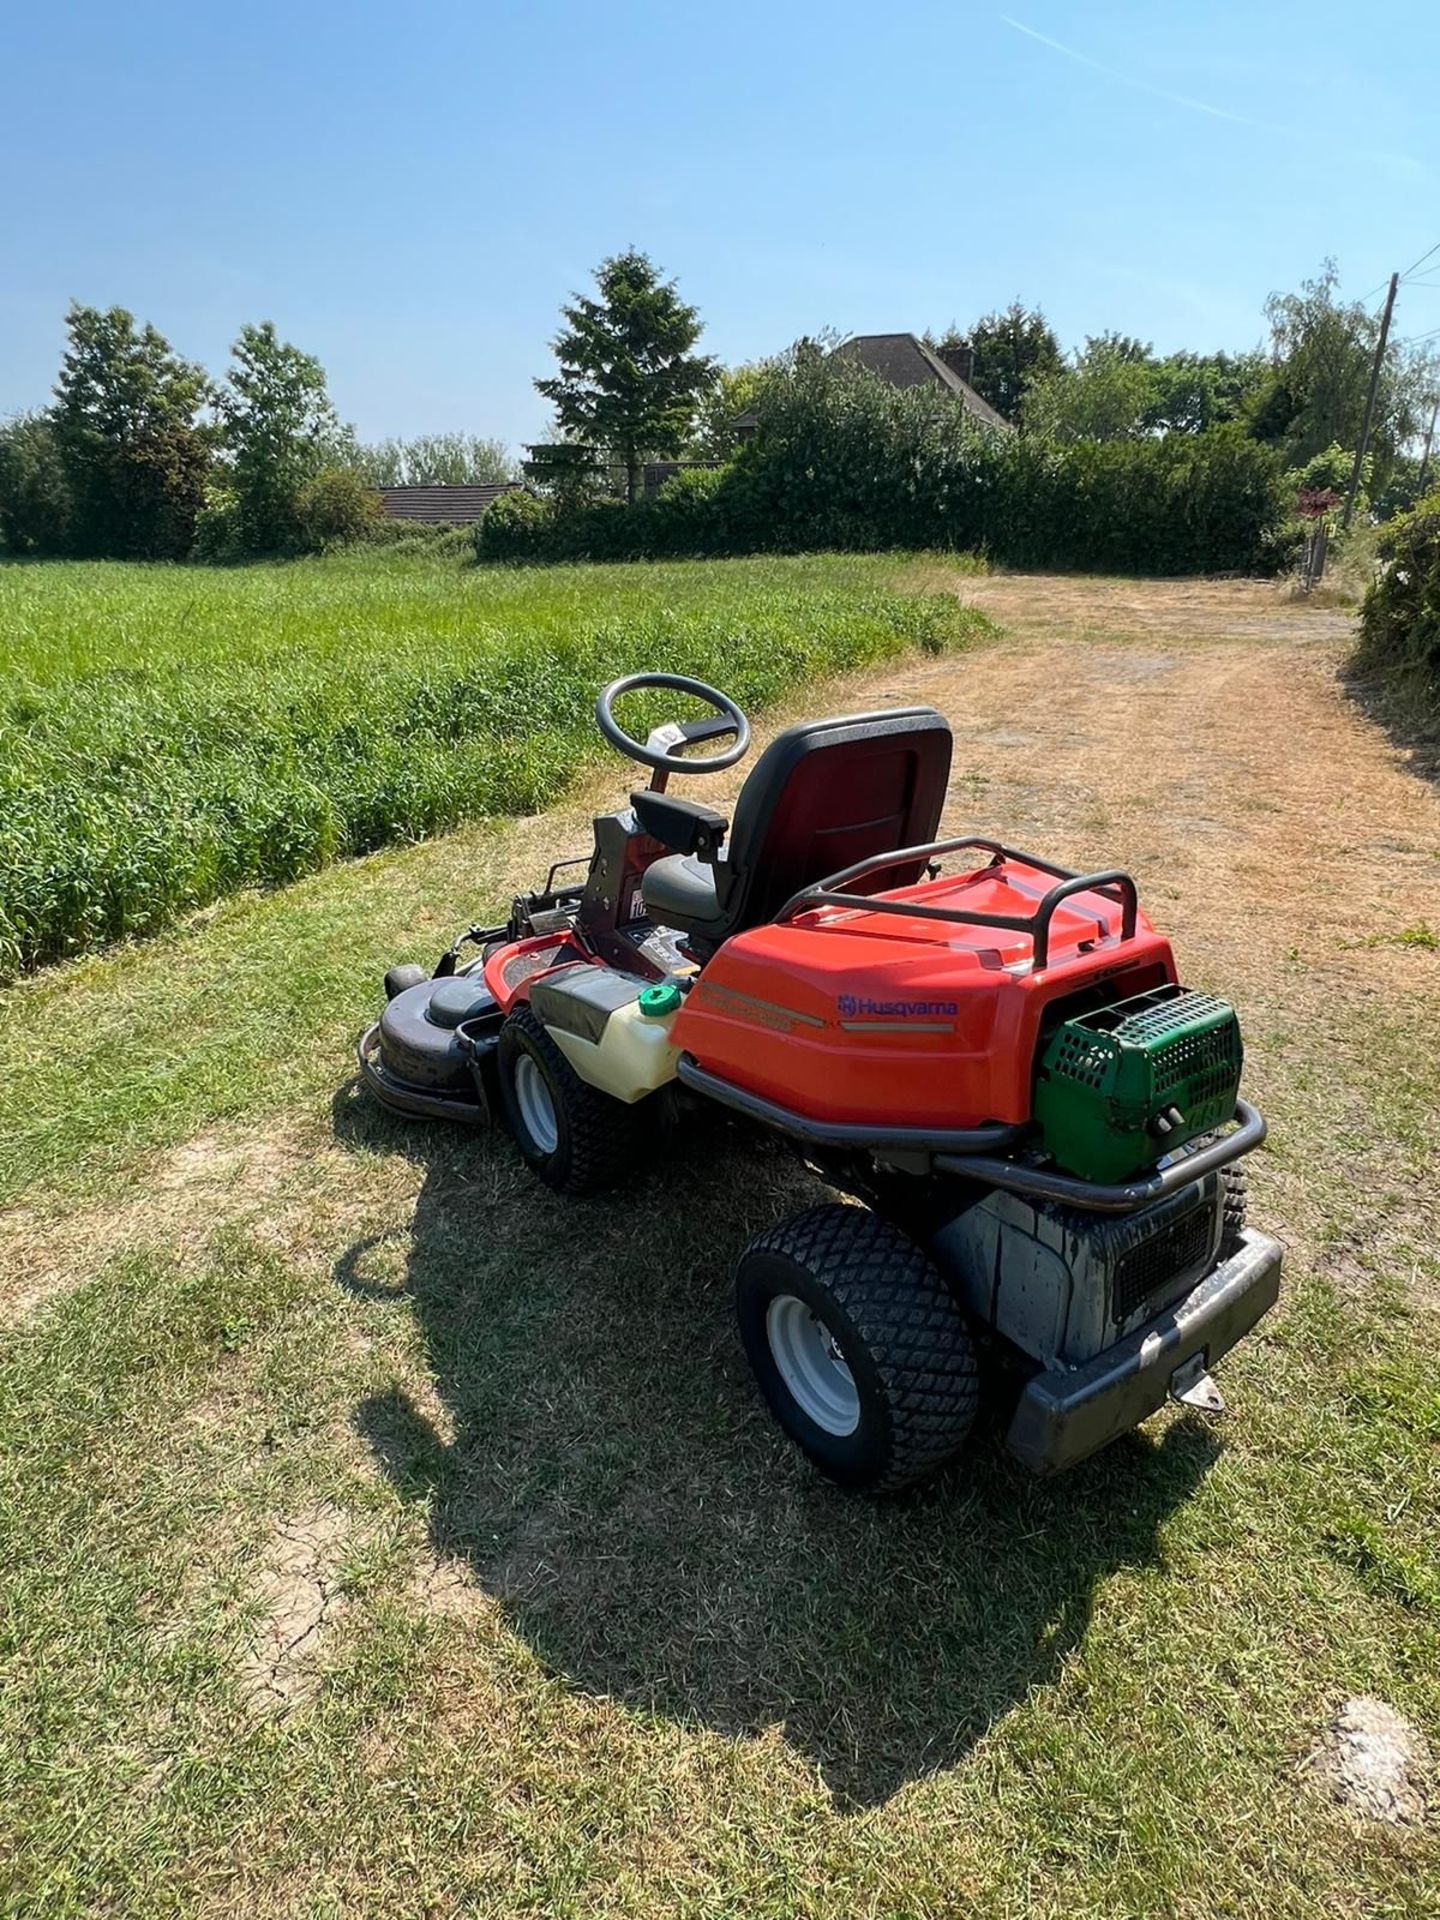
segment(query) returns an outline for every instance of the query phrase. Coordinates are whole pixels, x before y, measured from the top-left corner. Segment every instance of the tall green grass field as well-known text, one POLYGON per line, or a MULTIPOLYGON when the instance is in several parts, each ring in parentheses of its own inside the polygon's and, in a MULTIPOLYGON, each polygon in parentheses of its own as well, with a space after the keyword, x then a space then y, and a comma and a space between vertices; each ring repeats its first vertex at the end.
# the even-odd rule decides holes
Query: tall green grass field
POLYGON ((856 556, 525 570, 478 568, 452 558, 378 551, 297 563, 231 569, 70 563, 0 565, 0 977, 155 930, 238 889, 279 886, 332 861, 447 830, 469 817, 537 811, 553 800, 598 745, 591 712, 598 687, 617 674, 653 668, 693 674, 758 707, 800 682, 865 666, 916 646, 936 650, 961 642, 984 618, 945 595, 900 592, 895 560, 856 556))

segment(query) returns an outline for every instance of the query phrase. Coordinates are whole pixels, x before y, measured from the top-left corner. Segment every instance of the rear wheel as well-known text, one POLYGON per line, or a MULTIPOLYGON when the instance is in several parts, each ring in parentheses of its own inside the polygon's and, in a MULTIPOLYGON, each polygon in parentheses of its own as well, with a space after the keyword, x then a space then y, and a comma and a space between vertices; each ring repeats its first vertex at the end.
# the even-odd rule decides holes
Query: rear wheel
POLYGON ((592 1193, 616 1185, 633 1171, 640 1142, 640 1117, 635 1107, 599 1091, 581 1079, 528 1006, 521 1006, 506 1019, 498 1046, 499 1083, 508 1122, 525 1161, 543 1182, 558 1192, 574 1195, 592 1193))
POLYGON ((1242 1163, 1236 1162, 1222 1169, 1220 1174, 1224 1216, 1220 1252, 1222 1257, 1227 1257, 1239 1249, 1246 1222, 1248 1201, 1247 1173, 1242 1163))
POLYGON ((736 1301, 741 1338, 762 1392, 777 1420, 822 1472, 849 1489, 893 1491, 933 1472, 960 1451, 975 1419, 980 1389, 972 1342, 959 1308, 927 1255, 896 1228, 866 1209, 829 1203, 812 1209, 768 1230, 750 1243, 736 1266, 736 1301))
MULTIPOLYGON (((1239 1249, 1247 1219, 1248 1197, 1247 1170, 1243 1161, 1236 1161, 1220 1169, 1219 1176, 1223 1213, 1223 1220, 1219 1256, 1226 1259, 1239 1249)), ((1196 1148, 1213 1144, 1223 1137, 1219 1132, 1210 1132, 1197 1137, 1193 1144, 1196 1148)))

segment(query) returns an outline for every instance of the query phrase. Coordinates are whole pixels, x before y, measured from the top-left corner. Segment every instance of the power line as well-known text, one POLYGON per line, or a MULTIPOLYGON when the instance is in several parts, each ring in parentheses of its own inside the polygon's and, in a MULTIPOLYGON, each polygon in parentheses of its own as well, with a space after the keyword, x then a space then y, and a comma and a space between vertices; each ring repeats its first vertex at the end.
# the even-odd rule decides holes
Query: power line
POLYGON ((1430 248, 1400 276, 1402 280, 1408 279, 1409 275, 1422 265, 1434 255, 1440 252, 1440 240, 1430 248))
MULTIPOLYGON (((1402 285, 1409 282, 1411 276, 1434 255, 1440 252, 1440 242, 1437 242, 1397 277, 1402 285)), ((1385 292, 1390 282, 1388 277, 1359 297, 1360 303, 1366 303, 1377 295, 1385 292)), ((1416 284, 1428 284, 1423 282, 1416 284)))

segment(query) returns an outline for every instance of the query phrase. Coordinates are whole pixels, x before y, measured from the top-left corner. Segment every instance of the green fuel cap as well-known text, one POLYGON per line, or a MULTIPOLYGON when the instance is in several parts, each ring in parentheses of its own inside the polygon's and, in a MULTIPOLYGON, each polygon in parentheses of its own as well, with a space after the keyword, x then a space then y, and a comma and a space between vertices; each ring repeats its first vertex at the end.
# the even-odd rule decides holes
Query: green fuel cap
POLYGON ((667 982, 645 988, 638 997, 638 1006, 643 1016, 657 1019, 666 1017, 678 1010, 684 997, 676 985, 667 982))

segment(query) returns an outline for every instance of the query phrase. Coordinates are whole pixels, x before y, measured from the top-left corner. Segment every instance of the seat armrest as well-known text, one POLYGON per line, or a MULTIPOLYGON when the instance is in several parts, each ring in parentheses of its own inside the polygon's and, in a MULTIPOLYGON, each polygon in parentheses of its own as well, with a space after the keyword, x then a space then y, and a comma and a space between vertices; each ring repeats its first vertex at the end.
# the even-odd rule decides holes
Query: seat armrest
POLYGON ((644 830, 675 852, 696 856, 704 863, 714 863, 729 827, 729 818, 714 809, 666 794, 643 791, 631 794, 631 804, 644 830))

